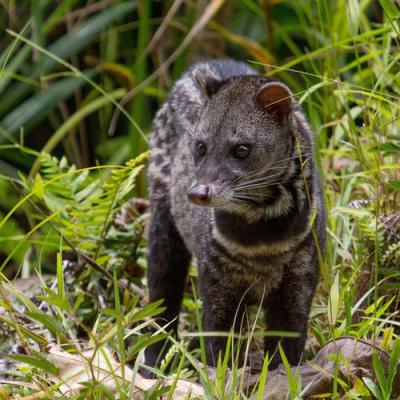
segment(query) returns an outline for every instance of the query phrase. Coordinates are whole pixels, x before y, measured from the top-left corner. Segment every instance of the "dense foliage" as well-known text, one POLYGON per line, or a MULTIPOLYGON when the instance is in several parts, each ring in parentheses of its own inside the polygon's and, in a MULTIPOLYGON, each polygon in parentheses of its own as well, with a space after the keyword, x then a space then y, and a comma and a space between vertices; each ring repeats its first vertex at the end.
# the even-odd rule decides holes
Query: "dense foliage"
MULTIPOLYGON (((270 0, 154 1, 136 0, 14 0, 0 2, 0 173, 0 356, 0 398, 7 398, 7 393, 26 395, 44 390, 51 399, 59 387, 42 374, 57 375, 56 367, 42 354, 55 344, 78 354, 86 348, 112 348, 123 367, 130 365, 136 374, 146 346, 166 335, 151 337, 146 328, 160 309, 160 304, 146 304, 145 288, 146 210, 145 154, 152 118, 173 83, 188 65, 202 57, 231 57, 247 61, 261 72, 285 81, 292 89, 308 117, 314 132, 329 214, 328 249, 321 270, 321 282, 313 304, 307 357, 311 358, 319 348, 331 340, 347 335, 359 339, 382 339, 381 348, 399 352, 400 252, 400 122, 400 13, 397 1, 387 0, 308 0, 290 1, 270 0)), ((200 349, 188 350, 189 339, 199 331, 201 305, 196 295, 196 271, 193 267, 184 302, 181 340, 169 338, 175 343, 157 374, 171 373, 180 378, 199 379, 208 398, 250 398, 252 393, 262 399, 268 359, 253 389, 246 389, 240 364, 235 366, 228 382, 227 359, 222 360, 212 380, 199 361, 205 357, 200 338, 200 349)), ((324 398, 392 399, 397 359, 386 372, 376 356, 371 366, 373 378, 342 380, 338 367, 331 390, 324 398)), ((95 377, 80 398, 100 398, 111 395, 95 377)), ((163 393, 171 399, 176 385, 175 379, 163 388, 156 384, 142 396, 156 399, 163 393)), ((295 375, 290 375, 290 398, 301 398, 301 385, 295 375)), ((257 349, 259 323, 254 316, 248 333, 257 349)), ((131 387, 119 383, 120 398, 131 398, 131 387)))

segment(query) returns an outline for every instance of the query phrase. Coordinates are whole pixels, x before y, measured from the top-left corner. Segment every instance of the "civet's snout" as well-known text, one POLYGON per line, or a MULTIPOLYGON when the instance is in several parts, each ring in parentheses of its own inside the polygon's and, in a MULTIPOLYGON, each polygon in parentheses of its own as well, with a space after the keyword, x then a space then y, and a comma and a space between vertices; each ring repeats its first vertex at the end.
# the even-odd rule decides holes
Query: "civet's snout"
POLYGON ((187 194, 188 200, 194 204, 202 206, 206 206, 210 203, 211 199, 211 189, 209 185, 199 184, 194 184, 189 190, 187 194))

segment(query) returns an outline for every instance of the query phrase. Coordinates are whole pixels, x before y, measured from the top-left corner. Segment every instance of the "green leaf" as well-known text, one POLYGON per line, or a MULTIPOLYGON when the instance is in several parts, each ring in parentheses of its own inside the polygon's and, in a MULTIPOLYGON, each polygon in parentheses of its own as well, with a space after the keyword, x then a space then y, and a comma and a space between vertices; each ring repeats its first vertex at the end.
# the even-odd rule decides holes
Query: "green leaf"
MULTIPOLYGON (((90 114, 109 103, 111 99, 107 97, 102 96, 95 99, 89 103, 84 105, 79 109, 64 122, 57 130, 52 136, 41 151, 49 153, 54 149, 59 142, 66 134, 83 120, 86 116, 90 114)), ((117 89, 109 94, 111 98, 118 100, 124 96, 127 90, 124 89, 117 89)))
POLYGON ((383 397, 386 398, 386 394, 388 390, 387 383, 382 363, 377 352, 374 351, 372 355, 373 361, 374 371, 381 390, 383 394, 383 397))
MULTIPOLYGON (((48 47, 48 51, 61 58, 66 59, 77 53, 93 41, 98 39, 100 33, 105 31, 112 23, 121 18, 136 8, 136 1, 129 1, 109 7, 100 13, 88 19, 80 24, 79 29, 72 30, 48 47)), ((31 75, 36 78, 40 76, 43 72, 47 72, 55 66, 57 65, 57 61, 51 58, 46 58, 42 65, 42 71, 41 71, 39 67, 35 67, 31 75)))
POLYGON ((390 19, 394 19, 398 18, 400 13, 399 9, 396 5, 396 2, 395 2, 391 0, 379 0, 380 3, 385 12, 385 13, 390 19))
POLYGON ((368 396, 369 394, 369 392, 363 381, 358 377, 355 375, 353 378, 354 382, 354 385, 353 390, 358 394, 364 396, 368 396))
POLYGON ((392 388, 396 374, 400 364, 400 338, 398 337, 397 337, 394 343, 391 353, 388 371, 387 381, 389 389, 390 388, 392 388))
POLYGON ((57 256, 56 268, 57 274, 57 283, 58 297, 62 298, 63 300, 65 297, 64 279, 63 270, 63 266, 62 253, 58 251, 57 256))
POLYGON ((163 333, 160 334, 155 336, 147 336, 149 335, 140 336, 136 339, 133 345, 129 348, 128 355, 128 359, 132 358, 137 354, 144 348, 163 340, 167 338, 169 334, 163 333))
MULTIPOLYGON (((393 31, 393 35, 394 33, 398 37, 400 30, 399 18, 400 16, 400 9, 397 1, 391 0, 379 0, 379 1, 381 5, 384 10, 384 14, 390 22, 391 27, 392 25, 393 31)), ((398 48, 398 44, 397 42, 397 46, 398 48)))
POLYGON ((385 184, 385 189, 400 190, 400 181, 392 181, 385 184))
POLYGON ((260 377, 258 384, 257 400, 262 400, 263 398, 266 384, 266 380, 268 375, 268 369, 269 363, 270 363, 268 354, 266 354, 264 358, 263 365, 260 377))
POLYGON ((22 49, 18 50, 18 53, 14 55, 14 56, 4 70, 0 74, 0 95, 8 85, 12 78, 12 73, 15 73, 21 66, 25 62, 27 58, 31 53, 31 48, 25 45, 22 49))
POLYGON ((362 379, 367 387, 374 396, 379 400, 384 400, 382 394, 379 389, 376 385, 371 379, 364 377, 362 379))
POLYGON ((44 314, 45 313, 26 312, 25 314, 27 317, 39 322, 49 329, 50 332, 55 336, 62 334, 64 334, 65 330, 62 326, 54 317, 44 314))
MULTIPOLYGON (((158 301, 148 304, 142 309, 134 309, 131 311, 124 317, 123 322, 124 327, 133 323, 149 317, 155 316, 163 312, 165 308, 159 306, 162 304, 163 300, 158 300, 158 301)), ((107 331, 102 333, 98 339, 100 343, 105 343, 113 337, 118 334, 118 326, 114 325, 112 328, 107 331)))
POLYGON ((284 351, 281 345, 279 343, 279 352, 283 363, 285 368, 286 374, 288 378, 289 386, 291 397, 291 398, 296 399, 301 390, 301 377, 297 368, 295 373, 294 373, 288 361, 284 351))
MULTIPOLYGON (((63 36, 47 48, 49 52, 61 58, 66 59, 77 53, 93 41, 98 39, 100 33, 104 31, 113 23, 117 20, 123 17, 136 8, 136 3, 134 0, 108 7, 103 11, 79 24, 79 29, 75 29, 63 36)), ((7 92, 7 102, 0 104, 0 114, 5 113, 8 109, 9 113, 19 101, 30 91, 30 87, 23 83, 12 86, 7 92)), ((53 68, 57 66, 57 62, 54 58, 45 57, 40 66, 35 66, 29 76, 32 79, 37 79, 44 74, 50 72, 53 68)))
POLYGON ((347 3, 347 10, 349 21, 349 27, 351 35, 355 35, 358 33, 360 21, 360 4, 359 0, 348 0, 347 3))
MULTIPOLYGON (((4 226, 0 228, 0 253, 5 254, 11 254, 20 240, 15 239, 18 237, 23 237, 24 233, 22 229, 18 225, 14 219, 11 219, 6 222, 4 226)), ((19 263, 22 263, 25 255, 29 247, 29 242, 25 242, 17 251, 16 250, 12 256, 12 259, 19 263)), ((5 216, 0 210, 0 220, 5 216)), ((0 185, 0 190, 5 188, 0 185)))
MULTIPOLYGON (((49 86, 49 88, 42 92, 38 93, 15 108, 0 122, 0 127, 11 134, 16 135, 22 127, 25 132, 34 127, 48 116, 49 112, 59 105, 59 102, 68 98, 79 88, 86 83, 82 78, 77 77, 63 79, 49 86)), ((92 77, 96 71, 86 71, 85 74, 92 77)), ((5 141, 4 137, 0 137, 0 143, 5 141)))
POLYGON ((40 175, 36 175, 34 181, 33 185, 32 190, 40 199, 42 199, 44 195, 44 188, 43 181, 40 175))
POLYGON ((53 291, 49 289, 46 289, 46 292, 49 294, 45 296, 36 296, 37 300, 45 301, 48 305, 52 305, 57 307, 64 311, 69 312, 70 310, 70 306, 67 298, 65 297, 61 297, 53 291))
POLYGON ((47 19, 43 27, 43 31, 47 33, 61 20, 65 15, 67 12, 71 11, 72 8, 78 0, 66 0, 62 1, 47 19))
POLYGON ((101 313, 115 318, 117 319, 121 314, 120 312, 114 309, 108 308, 106 307, 101 309, 101 313))
POLYGON ((337 318, 339 310, 340 287, 339 282, 339 272, 337 272, 332 286, 330 291, 330 295, 328 301, 328 315, 329 321, 332 326, 335 325, 337 318))
POLYGON ((384 143, 378 146, 372 146, 368 151, 372 153, 375 152, 382 152, 386 153, 385 155, 397 154, 400 153, 400 145, 390 142, 386 142, 388 143, 384 143))
POLYGON ((130 323, 136 322, 149 317, 153 317, 165 311, 165 307, 160 307, 163 302, 163 299, 156 301, 152 303, 147 304, 144 308, 136 312, 129 320, 130 323))
POLYGON ((0 321, 5 324, 16 329, 20 330, 21 333, 25 336, 30 338, 36 342, 37 343, 43 346, 47 344, 49 344, 48 343, 47 339, 42 337, 43 336, 38 335, 31 330, 15 323, 14 321, 0 314, 0 321))
POLYGON ((0 159, 0 174, 5 176, 0 178, 2 178, 6 177, 17 178, 18 176, 18 170, 14 167, 0 159))
POLYGON ((23 355, 9 355, 8 357, 12 359, 23 363, 28 364, 41 369, 55 376, 59 375, 59 370, 55 365, 38 354, 36 357, 23 355))

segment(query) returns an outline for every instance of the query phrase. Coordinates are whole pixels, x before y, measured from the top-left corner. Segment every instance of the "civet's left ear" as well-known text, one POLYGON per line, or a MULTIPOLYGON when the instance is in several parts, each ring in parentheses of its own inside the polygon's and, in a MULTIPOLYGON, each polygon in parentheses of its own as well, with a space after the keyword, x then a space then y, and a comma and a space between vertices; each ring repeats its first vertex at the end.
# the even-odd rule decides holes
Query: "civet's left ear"
POLYGON ((197 85, 202 92, 206 97, 210 97, 214 95, 220 88, 222 86, 222 82, 219 80, 213 77, 202 72, 200 69, 196 68, 192 73, 194 79, 197 85))
POLYGON ((259 105, 263 109, 267 112, 275 114, 278 118, 279 122, 283 122, 287 120, 292 110, 292 94, 288 88, 284 84, 277 82, 271 82, 262 86, 259 90, 256 96, 256 100, 259 105))

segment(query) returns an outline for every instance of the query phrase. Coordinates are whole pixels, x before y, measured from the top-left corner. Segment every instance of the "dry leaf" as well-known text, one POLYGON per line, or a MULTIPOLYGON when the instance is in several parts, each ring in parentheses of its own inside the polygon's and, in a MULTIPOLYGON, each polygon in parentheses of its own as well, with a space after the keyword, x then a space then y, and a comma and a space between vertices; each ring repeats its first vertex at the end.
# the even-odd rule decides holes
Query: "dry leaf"
MULTIPOLYGON (((59 391, 63 394, 73 394, 79 392, 83 387, 82 383, 89 382, 95 380, 103 385, 118 398, 118 385, 124 381, 129 384, 133 382, 135 387, 133 392, 138 398, 142 398, 141 394, 147 391, 156 384, 160 380, 152 379, 146 379, 138 373, 135 374, 129 367, 125 366, 123 374, 121 365, 107 348, 102 347, 96 351, 92 349, 83 352, 79 354, 71 354, 56 346, 50 349, 49 359, 59 370, 59 376, 51 379, 56 383, 60 384, 59 391)), ((188 396, 199 397, 204 396, 204 391, 200 385, 186 380, 178 380, 174 394, 173 399, 182 399, 190 397, 188 396)), ((164 384, 169 385, 173 383, 172 379, 164 380, 164 384)))
MULTIPOLYGON (((355 338, 344 336, 328 343, 320 350, 312 361, 299 367, 300 376, 301 376, 302 387, 307 389, 304 395, 305 399, 332 392, 336 363, 330 356, 332 354, 338 354, 339 364, 339 372, 340 378, 346 381, 354 381, 358 378, 366 377, 374 380, 374 371, 372 359, 372 355, 374 351, 378 351, 379 357, 385 370, 387 370, 390 358, 388 353, 379 347, 379 340, 375 344, 371 341, 357 340, 355 338)), ((280 365, 277 369, 269 373, 264 394, 263 399, 267 400, 286 400, 289 389, 289 385, 284 366, 280 365)), ((398 369, 393 386, 393 395, 395 399, 400 395, 400 369, 398 369)), ((296 369, 297 368, 293 368, 293 373, 296 369)))

